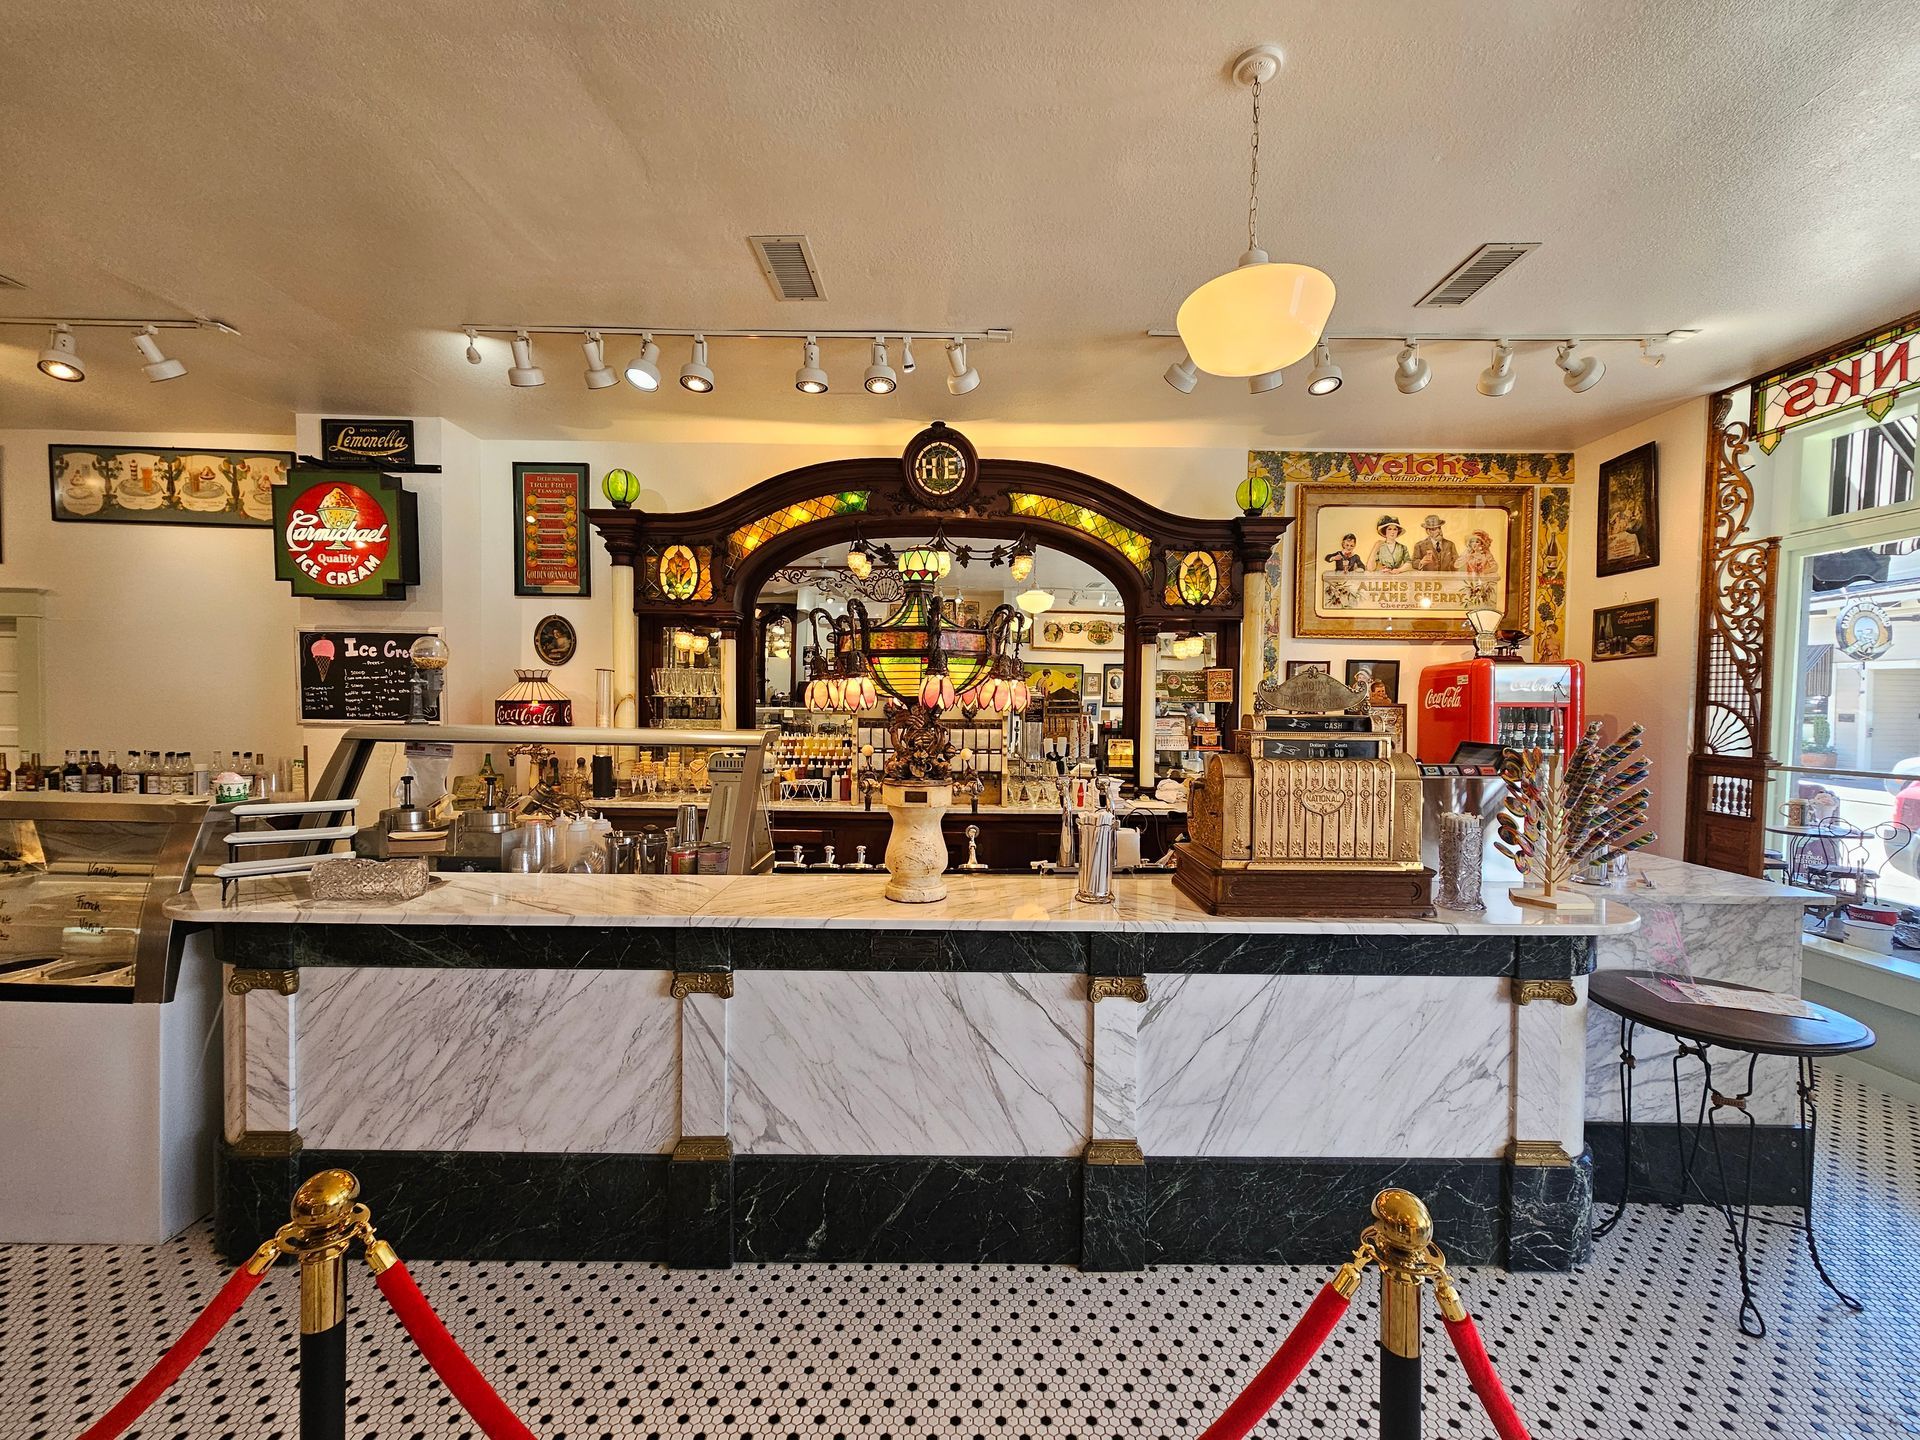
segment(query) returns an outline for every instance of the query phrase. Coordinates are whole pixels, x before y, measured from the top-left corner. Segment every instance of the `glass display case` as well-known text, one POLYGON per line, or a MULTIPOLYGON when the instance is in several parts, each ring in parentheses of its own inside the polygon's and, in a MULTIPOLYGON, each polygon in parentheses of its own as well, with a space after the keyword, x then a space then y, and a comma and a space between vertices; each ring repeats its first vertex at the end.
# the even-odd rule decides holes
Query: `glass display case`
POLYGON ((179 957, 163 905, 187 883, 209 830, 227 828, 207 822, 226 813, 204 798, 40 792, 0 794, 0 1001, 87 1001, 156 1003, 172 998, 179 957))

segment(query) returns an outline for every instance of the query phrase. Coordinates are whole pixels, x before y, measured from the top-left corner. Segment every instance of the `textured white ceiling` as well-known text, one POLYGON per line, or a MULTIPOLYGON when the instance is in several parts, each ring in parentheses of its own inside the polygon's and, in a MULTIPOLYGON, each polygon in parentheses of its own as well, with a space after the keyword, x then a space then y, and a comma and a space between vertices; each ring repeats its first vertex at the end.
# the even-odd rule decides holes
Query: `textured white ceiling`
POLYGON ((482 434, 684 439, 777 434, 816 421, 898 435, 930 414, 983 425, 1082 427, 1088 443, 1569 446, 1920 304, 1920 49, 1910 0, 1543 4, 1535 0, 1015 3, 544 3, 30 3, 11 8, 0 67, 0 269, 30 286, 0 293, 6 314, 192 312, 219 315, 246 335, 180 337, 189 379, 148 385, 124 336, 83 335, 95 378, 60 387, 32 371, 40 334, 0 329, 0 425, 274 431, 293 412, 444 414, 482 434), (1267 397, 1217 380, 1182 398, 1158 378, 1179 347, 1140 338, 1244 246, 1247 98, 1223 74, 1239 47, 1271 38, 1290 58, 1267 108, 1261 235, 1272 253, 1322 265, 1340 286, 1333 330, 1705 331, 1657 371, 1610 349, 1608 378, 1585 397, 1563 390, 1546 349, 1523 353, 1517 393, 1492 402, 1472 390, 1486 350, 1431 347, 1436 380, 1417 398, 1391 389, 1392 345, 1342 352, 1349 383, 1332 399, 1308 398, 1301 373, 1267 397), (835 393, 816 399, 792 391, 799 346, 714 342, 715 394, 586 392, 574 342, 543 342, 546 388, 510 391, 499 341, 475 369, 450 326, 463 319, 733 326, 1014 327, 1013 344, 979 348, 980 390, 949 398, 935 346, 894 397, 860 392, 858 345, 827 347, 835 393), (1487 239, 1541 239, 1543 248, 1460 312, 1411 309, 1432 282, 1487 239), (775 303, 743 237, 795 230, 812 236, 830 299, 810 305, 775 303))

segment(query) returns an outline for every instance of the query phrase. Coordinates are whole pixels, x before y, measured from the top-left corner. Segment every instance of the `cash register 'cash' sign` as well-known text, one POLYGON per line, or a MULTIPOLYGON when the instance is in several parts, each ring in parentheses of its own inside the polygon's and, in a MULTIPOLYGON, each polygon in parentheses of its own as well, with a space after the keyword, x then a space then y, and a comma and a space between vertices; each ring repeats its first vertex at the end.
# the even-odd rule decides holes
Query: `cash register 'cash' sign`
POLYGON ((374 575, 387 560, 391 527, 384 509, 371 494, 351 483, 323 481, 308 488, 291 502, 283 535, 284 550, 296 568, 320 585, 345 588, 360 584, 374 575))

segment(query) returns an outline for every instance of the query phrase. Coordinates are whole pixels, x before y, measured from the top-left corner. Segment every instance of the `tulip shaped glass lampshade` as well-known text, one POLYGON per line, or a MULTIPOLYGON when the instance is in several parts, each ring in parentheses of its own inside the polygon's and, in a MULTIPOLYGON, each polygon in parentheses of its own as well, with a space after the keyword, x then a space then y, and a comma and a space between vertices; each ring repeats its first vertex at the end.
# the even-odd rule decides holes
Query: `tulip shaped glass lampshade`
POLYGON ((1236 268, 1206 282, 1188 296, 1177 313, 1176 325, 1193 365, 1217 376, 1248 377, 1281 370, 1310 353, 1325 327, 1335 301, 1335 287, 1329 275, 1308 265, 1271 261, 1264 249, 1248 249, 1236 268))
POLYGON ((900 572, 906 580, 924 582, 937 580, 949 574, 951 564, 951 556, 946 550, 934 547, 916 547, 903 553, 898 562, 900 572))
POLYGON ((874 708, 878 702, 878 694, 875 683, 868 674, 860 674, 847 679, 844 684, 843 703, 848 711, 857 713, 874 708))
POLYGON ((857 578, 867 578, 872 572, 872 557, 863 545, 857 543, 849 549, 846 559, 846 569, 857 578))
POLYGON ((943 668, 938 670, 930 668, 923 679, 920 691, 921 704, 931 710, 941 711, 953 707, 958 699, 950 677, 943 668))
POLYGON ((1027 680, 1023 676, 1009 683, 1009 709, 1016 713, 1024 713, 1030 701, 1030 689, 1027 680))
POLYGON ((607 471, 602 480, 603 494, 612 506, 618 509, 629 509, 639 497, 641 487, 638 478, 632 471, 622 468, 615 468, 607 471))
POLYGON ((834 708, 831 697, 831 681, 823 675, 809 680, 804 691, 805 703, 811 711, 824 712, 834 708))
POLYGON ((1272 485, 1264 475, 1251 474, 1242 480, 1235 491, 1235 500, 1245 515, 1258 515, 1264 512, 1272 497, 1272 485))
POLYGON ((1035 561, 1035 556, 1031 548, 1017 548, 1010 558, 1009 567, 1011 577, 1017 584, 1026 581, 1032 573, 1035 561))

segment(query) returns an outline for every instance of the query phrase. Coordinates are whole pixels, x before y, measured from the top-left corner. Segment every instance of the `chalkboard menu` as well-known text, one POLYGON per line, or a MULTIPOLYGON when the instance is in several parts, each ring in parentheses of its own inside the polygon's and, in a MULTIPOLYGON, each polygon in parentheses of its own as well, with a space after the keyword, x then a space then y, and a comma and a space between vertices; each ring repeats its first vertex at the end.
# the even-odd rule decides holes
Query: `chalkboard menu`
POLYGON ((302 723, 404 722, 409 718, 411 688, 414 669, 409 653, 412 643, 427 631, 301 630, 298 635, 297 669, 302 723))

